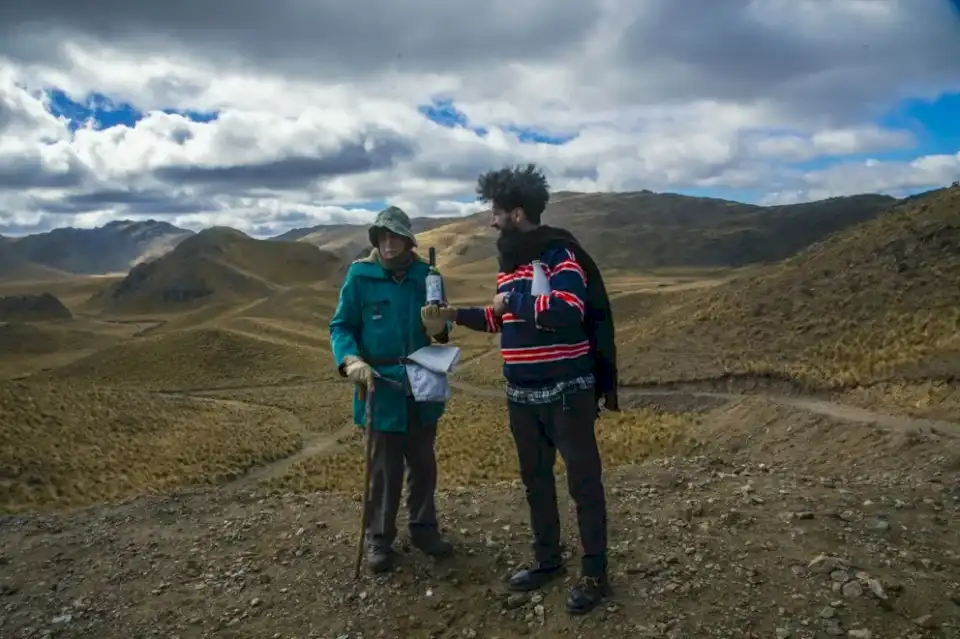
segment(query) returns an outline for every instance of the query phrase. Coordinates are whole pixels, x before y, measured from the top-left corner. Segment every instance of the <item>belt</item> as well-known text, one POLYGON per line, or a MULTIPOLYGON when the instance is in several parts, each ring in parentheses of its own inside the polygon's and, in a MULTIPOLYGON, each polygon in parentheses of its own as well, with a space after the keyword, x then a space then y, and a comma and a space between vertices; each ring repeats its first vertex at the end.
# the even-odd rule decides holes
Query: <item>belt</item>
POLYGON ((402 365, 406 363, 407 359, 406 357, 394 357, 392 358, 364 358, 366 362, 372 366, 381 366, 402 365))

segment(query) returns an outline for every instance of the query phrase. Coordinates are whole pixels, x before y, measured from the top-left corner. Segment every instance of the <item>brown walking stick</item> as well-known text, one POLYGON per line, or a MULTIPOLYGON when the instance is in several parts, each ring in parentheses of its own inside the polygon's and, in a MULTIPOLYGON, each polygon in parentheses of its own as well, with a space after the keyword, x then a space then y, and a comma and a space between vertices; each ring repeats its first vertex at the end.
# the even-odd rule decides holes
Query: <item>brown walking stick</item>
POLYGON ((362 560, 364 556, 365 545, 365 534, 368 523, 370 490, 370 473, 371 461, 373 416, 374 380, 371 380, 370 387, 360 389, 364 393, 365 413, 365 425, 364 430, 365 442, 364 465, 364 487, 360 529, 354 568, 354 580, 359 579, 362 560))

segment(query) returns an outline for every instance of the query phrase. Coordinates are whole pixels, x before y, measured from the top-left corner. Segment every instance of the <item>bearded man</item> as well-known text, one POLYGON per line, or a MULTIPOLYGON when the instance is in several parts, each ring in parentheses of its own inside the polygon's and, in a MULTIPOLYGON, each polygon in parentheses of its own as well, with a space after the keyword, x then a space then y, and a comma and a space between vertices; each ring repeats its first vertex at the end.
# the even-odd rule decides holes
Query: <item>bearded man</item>
POLYGON ((491 225, 498 230, 499 269, 496 294, 490 306, 469 308, 426 306, 420 310, 425 325, 439 328, 446 320, 474 330, 501 334, 503 372, 507 382, 508 415, 530 512, 536 566, 513 574, 508 587, 521 591, 537 590, 565 573, 560 544, 560 524, 553 468, 558 450, 566 465, 568 490, 575 503, 582 550, 581 575, 568 596, 567 611, 576 614, 588 613, 610 593, 607 556, 607 516, 601 463, 594 428, 602 399, 607 410, 619 410, 616 391, 616 359, 613 324, 603 280, 594 262, 568 231, 539 224, 550 195, 543 172, 531 165, 488 172, 478 178, 477 191, 481 201, 492 203, 491 225), (534 291, 535 270, 541 270, 549 290, 534 291))

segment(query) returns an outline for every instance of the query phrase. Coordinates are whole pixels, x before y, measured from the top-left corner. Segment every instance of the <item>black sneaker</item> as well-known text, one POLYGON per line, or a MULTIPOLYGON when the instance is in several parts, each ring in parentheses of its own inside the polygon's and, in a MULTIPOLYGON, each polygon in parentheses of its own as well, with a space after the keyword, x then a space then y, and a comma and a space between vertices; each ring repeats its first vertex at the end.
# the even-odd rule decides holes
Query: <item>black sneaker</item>
POLYGON ((508 587, 514 591, 523 592, 537 590, 566 574, 566 566, 563 564, 553 566, 547 565, 540 565, 531 569, 523 569, 512 575, 508 581, 508 587))
POLYGON ((395 557, 395 553, 392 547, 376 546, 370 546, 367 551, 367 559, 371 572, 378 574, 387 572, 392 569, 395 557))
POLYGON ((612 593, 607 576, 596 577, 581 576, 571 590, 566 604, 568 612, 572 614, 585 614, 591 611, 607 597, 612 593))

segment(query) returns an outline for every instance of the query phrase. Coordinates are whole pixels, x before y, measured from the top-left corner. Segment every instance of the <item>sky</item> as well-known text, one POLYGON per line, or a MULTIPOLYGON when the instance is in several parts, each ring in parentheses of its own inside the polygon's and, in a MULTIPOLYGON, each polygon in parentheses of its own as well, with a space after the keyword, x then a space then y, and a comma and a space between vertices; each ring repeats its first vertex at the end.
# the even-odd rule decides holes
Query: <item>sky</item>
POLYGON ((960 11, 951 0, 491 0, 481 5, 463 0, 223 0, 148 2, 33 0, 0 6, 0 234, 19 235, 65 226, 91 228, 118 219, 159 219, 193 230, 225 224, 261 237, 332 221, 366 223, 386 204, 398 205, 412 216, 465 215, 482 209, 473 194, 479 173, 509 164, 536 162, 555 191, 668 191, 766 204, 792 203, 865 192, 905 195, 960 181, 960 11))

